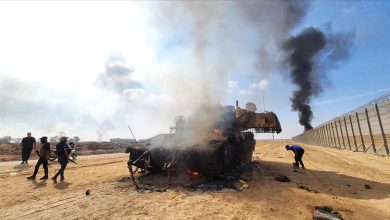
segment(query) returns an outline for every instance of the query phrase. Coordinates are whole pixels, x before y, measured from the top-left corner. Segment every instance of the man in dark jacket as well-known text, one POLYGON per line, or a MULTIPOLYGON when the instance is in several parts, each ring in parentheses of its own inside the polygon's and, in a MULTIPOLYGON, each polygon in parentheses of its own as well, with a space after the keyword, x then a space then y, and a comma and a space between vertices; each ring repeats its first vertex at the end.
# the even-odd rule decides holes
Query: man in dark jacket
POLYGON ((44 176, 39 180, 44 180, 48 179, 48 159, 50 155, 50 144, 51 143, 47 142, 47 137, 45 136, 40 138, 41 144, 42 144, 40 149, 38 154, 39 156, 39 158, 36 165, 35 164, 35 169, 33 175, 29 177, 26 178, 28 179, 35 180, 37 174, 40 166, 43 164, 44 172, 45 173, 44 176))
POLYGON ((63 181, 64 179, 64 171, 68 163, 69 154, 70 154, 69 146, 67 143, 67 137, 64 137, 64 136, 60 138, 60 142, 56 145, 56 151, 58 160, 61 166, 57 173, 55 175, 52 179, 54 183, 57 183, 57 178, 60 174, 61 179, 59 180, 63 181))
POLYGON ((32 137, 30 132, 28 132, 27 135, 27 137, 24 137, 21 142, 22 152, 22 160, 21 164, 25 164, 28 163, 28 160, 30 156, 32 149, 34 148, 35 151, 36 147, 36 139, 33 137, 32 137))
POLYGON ((305 169, 302 159, 304 152, 304 151, 303 147, 302 147, 298 145, 287 145, 285 146, 286 150, 290 150, 294 152, 295 156, 294 158, 295 160, 295 166, 298 167, 299 167, 299 164, 301 164, 302 168, 305 169))

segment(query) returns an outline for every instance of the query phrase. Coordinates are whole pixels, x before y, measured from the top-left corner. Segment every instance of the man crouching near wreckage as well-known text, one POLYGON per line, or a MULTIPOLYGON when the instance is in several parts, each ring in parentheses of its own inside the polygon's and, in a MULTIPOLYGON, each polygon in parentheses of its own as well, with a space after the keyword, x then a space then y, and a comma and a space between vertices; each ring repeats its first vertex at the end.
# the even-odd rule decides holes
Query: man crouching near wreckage
POLYGON ((63 181, 65 179, 64 176, 64 171, 68 163, 69 157, 71 150, 68 144, 67 143, 67 137, 64 137, 64 136, 60 138, 60 142, 56 145, 56 151, 58 159, 59 162, 61 166, 57 173, 56 173, 54 177, 50 178, 52 179, 54 183, 57 183, 57 178, 60 174, 61 179, 59 180, 63 181))
POLYGON ((40 166, 43 165, 44 171, 44 176, 39 179, 42 180, 47 180, 48 178, 48 161, 50 154, 50 143, 46 140, 49 139, 45 136, 40 138, 41 144, 42 144, 40 150, 36 150, 37 155, 38 153, 39 158, 35 167, 33 175, 29 177, 26 179, 35 180, 37 174, 40 166))

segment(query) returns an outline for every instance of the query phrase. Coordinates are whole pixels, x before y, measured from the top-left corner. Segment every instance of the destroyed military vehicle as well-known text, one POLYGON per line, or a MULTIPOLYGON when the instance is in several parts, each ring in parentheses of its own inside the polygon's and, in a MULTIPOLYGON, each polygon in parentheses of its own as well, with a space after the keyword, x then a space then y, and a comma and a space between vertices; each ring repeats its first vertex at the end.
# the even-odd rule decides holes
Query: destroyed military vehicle
POLYGON ((203 107, 188 118, 179 117, 176 121, 176 125, 170 128, 171 132, 168 134, 160 134, 149 139, 137 142, 128 147, 125 151, 129 154, 128 167, 133 179, 134 167, 142 171, 157 172, 163 171, 168 173, 180 171, 189 172, 194 175, 200 175, 217 178, 226 175, 232 170, 250 164, 255 145, 254 133, 280 133, 282 130, 277 116, 273 112, 255 113, 256 107, 254 103, 248 103, 245 109, 240 108, 236 102, 236 107, 232 106, 219 106, 221 105, 203 107))

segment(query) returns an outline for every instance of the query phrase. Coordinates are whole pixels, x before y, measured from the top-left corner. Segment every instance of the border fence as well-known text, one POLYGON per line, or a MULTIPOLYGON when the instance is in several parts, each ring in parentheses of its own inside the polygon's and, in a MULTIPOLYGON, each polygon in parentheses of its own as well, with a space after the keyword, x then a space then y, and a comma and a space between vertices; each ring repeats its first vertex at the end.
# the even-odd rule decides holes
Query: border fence
POLYGON ((303 143, 348 150, 376 154, 374 155, 390 156, 389 148, 390 138, 390 94, 388 94, 370 102, 366 105, 348 113, 342 115, 324 123, 314 128, 292 138, 294 140, 303 143))

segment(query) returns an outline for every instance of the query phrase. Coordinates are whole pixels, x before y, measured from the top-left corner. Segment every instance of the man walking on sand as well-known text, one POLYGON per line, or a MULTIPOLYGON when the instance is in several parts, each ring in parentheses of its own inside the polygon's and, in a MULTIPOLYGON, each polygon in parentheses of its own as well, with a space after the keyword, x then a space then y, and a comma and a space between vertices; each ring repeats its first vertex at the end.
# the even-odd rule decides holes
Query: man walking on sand
POLYGON ((27 135, 27 137, 24 137, 21 142, 22 152, 22 160, 21 164, 28 164, 28 160, 30 156, 32 149, 34 148, 35 151, 36 147, 36 142, 35 138, 31 136, 31 132, 28 132, 27 135))
POLYGON ((36 164, 35 167, 33 175, 29 177, 26 179, 35 180, 37 174, 39 169, 40 165, 43 164, 44 172, 44 176, 39 180, 47 180, 48 178, 48 161, 50 154, 50 143, 46 140, 49 139, 45 136, 40 138, 42 144, 38 154, 39 155, 39 159, 36 164))
POLYGON ((305 169, 302 159, 304 152, 304 148, 302 146, 296 145, 287 145, 285 146, 286 150, 290 150, 294 152, 295 155, 294 160, 295 158, 295 162, 294 166, 298 168, 299 168, 299 164, 301 164, 302 168, 305 169))
POLYGON ((68 163, 70 151, 69 149, 69 145, 67 143, 67 137, 64 137, 64 136, 60 138, 60 142, 56 145, 56 151, 58 159, 61 165, 61 167, 52 179, 54 183, 57 183, 57 177, 60 176, 60 180, 62 181, 65 179, 64 176, 64 172, 66 167, 68 163))

